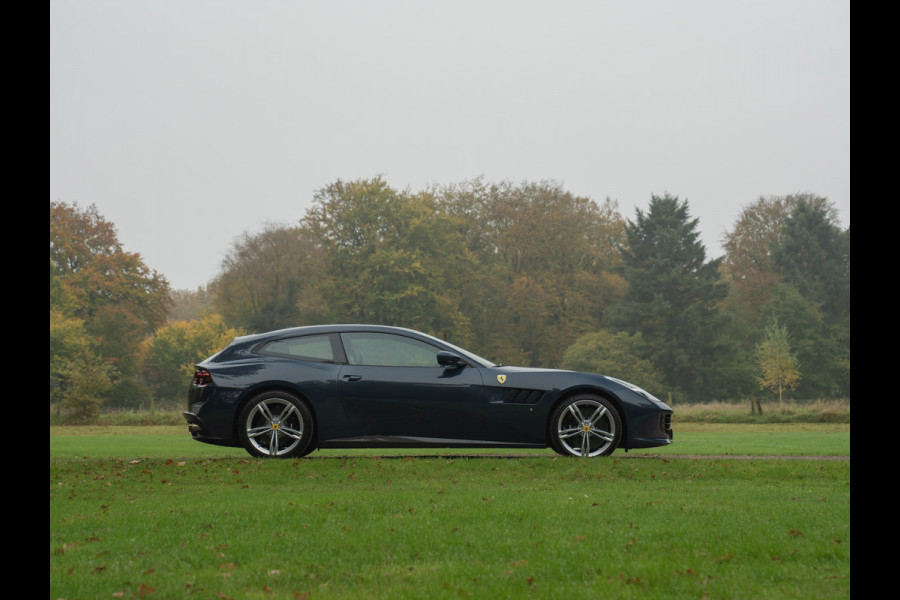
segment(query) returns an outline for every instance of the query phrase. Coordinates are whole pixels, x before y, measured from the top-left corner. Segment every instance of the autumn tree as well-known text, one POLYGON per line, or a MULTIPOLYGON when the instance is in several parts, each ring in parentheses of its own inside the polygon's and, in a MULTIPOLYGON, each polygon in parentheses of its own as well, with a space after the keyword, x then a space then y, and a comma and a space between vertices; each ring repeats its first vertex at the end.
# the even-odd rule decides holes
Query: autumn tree
POLYGON ((194 365, 219 351, 244 332, 227 326, 220 315, 212 313, 196 320, 171 322, 158 329, 143 345, 143 373, 156 400, 169 405, 180 403, 183 399, 194 371, 194 365))
POLYGON ((64 409, 68 415, 80 420, 87 420, 97 415, 104 395, 112 387, 113 367, 97 354, 95 340, 87 334, 83 321, 73 315, 74 307, 70 295, 57 276, 52 263, 50 269, 49 360, 49 402, 56 405, 58 414, 64 409))
POLYGON ((759 381, 761 387, 778 393, 779 404, 783 403, 783 392, 795 388, 800 378, 800 374, 796 358, 791 349, 787 328, 779 324, 776 319, 766 327, 763 339, 756 347, 756 354, 757 364, 760 372, 759 381))
POLYGON ((646 346, 640 334, 631 334, 624 332, 613 333, 603 330, 580 336, 566 351, 562 361, 562 368, 578 371, 602 374, 631 382, 660 397, 665 397, 666 388, 664 378, 658 369, 646 358, 647 352, 646 346))
POLYGON ((114 370, 110 363, 102 360, 94 351, 92 341, 85 333, 83 324, 80 320, 62 315, 59 311, 50 310, 50 402, 66 412, 68 416, 80 421, 88 421, 98 415, 105 395, 112 389, 114 370))
POLYGON ((209 285, 204 286, 199 286, 193 290, 181 289, 172 290, 171 294, 172 304, 168 314, 168 321, 184 321, 198 319, 214 311, 213 295, 209 285))
POLYGON ((471 256, 450 219, 438 210, 432 194, 425 192, 415 194, 393 190, 381 177, 369 180, 337 181, 319 190, 315 195, 314 203, 301 222, 327 253, 327 264, 320 288, 330 319, 411 327, 441 336, 445 333, 458 341, 468 340, 468 323, 460 309, 462 302, 460 282, 470 267, 471 256))
POLYGON ((303 227, 269 224, 257 233, 244 232, 234 243, 222 262, 220 273, 210 285, 214 308, 230 326, 244 329, 250 332, 259 332, 300 325, 308 322, 308 313, 322 310, 322 302, 318 302, 325 255, 317 241, 303 227))
POLYGON ((700 392, 712 377, 714 361, 718 358, 714 349, 721 336, 718 305, 727 292, 718 272, 721 259, 707 261, 705 248, 698 238, 697 219, 691 218, 687 202, 667 194, 661 197, 652 196, 648 212, 637 209, 635 221, 629 220, 626 229, 627 243, 622 249, 624 265, 623 272, 629 287, 622 299, 611 308, 608 324, 613 331, 623 331, 634 334, 640 333, 647 346, 647 357, 663 373, 667 383, 684 392, 700 392))
POLYGON ((783 268, 776 262, 776 255, 785 244, 796 245, 802 244, 796 234, 786 230, 794 212, 801 206, 819 216, 823 222, 834 224, 837 220, 837 210, 826 198, 809 193, 798 193, 784 196, 772 196, 762 197, 742 209, 732 229, 723 236, 723 246, 726 252, 723 265, 737 291, 749 301, 749 305, 758 307, 769 299, 774 284, 782 280, 783 268), (791 236, 797 241, 791 242, 791 236))
POLYGON ((558 366, 565 349, 581 334, 598 329, 607 308, 624 293, 625 281, 613 271, 620 261, 616 248, 624 237, 624 222, 611 200, 601 203, 571 194, 555 182, 523 183, 488 183, 478 179, 438 190, 443 210, 457 219, 461 234, 477 261, 477 284, 465 296, 478 341, 486 355, 502 357, 503 361, 539 366, 558 366))
POLYGON ((141 399, 142 388, 138 378, 140 342, 165 321, 170 302, 169 285, 165 278, 145 265, 140 255, 124 251, 118 239, 114 225, 103 217, 93 205, 85 209, 75 204, 50 202, 50 259, 57 277, 71 299, 71 317, 82 320, 86 334, 93 340, 97 354, 114 367, 117 374, 115 385, 105 396, 124 402, 137 402, 141 399))
POLYGON ((726 252, 723 265, 737 291, 744 297, 749 298, 751 304, 758 305, 769 297, 771 285, 779 280, 771 256, 771 247, 780 240, 785 222, 796 203, 795 196, 781 197, 761 197, 742 209, 732 229, 723 236, 723 246, 726 252))
POLYGON ((168 282, 163 276, 147 267, 139 254, 124 251, 118 239, 114 225, 101 216, 94 205, 82 210, 77 204, 50 202, 50 257, 58 276, 73 296, 77 316, 84 318, 90 330, 100 326, 106 317, 119 311, 128 313, 129 331, 139 335, 147 335, 164 322, 170 302, 168 282))

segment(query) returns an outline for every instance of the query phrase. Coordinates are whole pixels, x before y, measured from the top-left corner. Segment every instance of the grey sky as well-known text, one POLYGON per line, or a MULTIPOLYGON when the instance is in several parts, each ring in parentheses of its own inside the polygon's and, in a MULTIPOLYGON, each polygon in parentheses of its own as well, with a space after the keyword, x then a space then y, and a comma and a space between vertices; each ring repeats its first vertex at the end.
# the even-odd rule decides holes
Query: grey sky
POLYGON ((233 240, 244 231, 258 232, 266 222, 296 223, 305 213, 315 190, 335 180, 383 176, 391 187, 416 191, 482 176, 488 181, 556 180, 574 194, 615 201, 626 218, 647 207, 651 194, 670 193, 688 201, 711 257, 721 255, 721 233, 731 229, 742 208, 762 196, 812 191, 834 202, 845 227, 850 222, 850 0, 427 1, 423 0, 198 1, 50 0, 50 199, 96 206, 117 228, 125 250, 141 253, 147 265, 166 276, 174 288, 193 289, 212 280, 233 240))

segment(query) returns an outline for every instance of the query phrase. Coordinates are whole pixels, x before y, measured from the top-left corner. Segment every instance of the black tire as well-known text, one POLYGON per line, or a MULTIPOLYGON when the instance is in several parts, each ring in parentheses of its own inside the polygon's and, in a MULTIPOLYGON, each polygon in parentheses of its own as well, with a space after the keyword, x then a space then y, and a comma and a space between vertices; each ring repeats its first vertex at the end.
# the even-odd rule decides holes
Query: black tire
POLYGON ((600 396, 588 394, 574 396, 562 402, 553 412, 549 425, 549 434, 551 445, 556 452, 565 456, 582 456, 586 457, 605 456, 611 455, 621 441, 622 431, 621 418, 618 411, 612 402, 600 396))
POLYGON ((251 399, 239 413, 237 425, 237 435, 242 445, 252 456, 264 458, 294 458, 306 455, 313 449, 314 423, 311 412, 306 404, 293 394, 280 391, 270 391, 258 395, 251 399))

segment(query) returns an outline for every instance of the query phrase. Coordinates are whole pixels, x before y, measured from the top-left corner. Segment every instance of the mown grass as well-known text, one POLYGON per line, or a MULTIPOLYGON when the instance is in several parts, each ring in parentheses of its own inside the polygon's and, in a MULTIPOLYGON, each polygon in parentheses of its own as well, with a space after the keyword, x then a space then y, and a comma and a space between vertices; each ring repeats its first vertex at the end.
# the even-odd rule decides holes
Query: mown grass
POLYGON ((159 598, 555 598, 588 597, 642 598, 847 598, 850 584, 850 464, 848 460, 740 459, 721 453, 753 454, 751 440, 762 439, 763 454, 849 455, 849 425, 758 426, 684 425, 666 452, 720 456, 690 460, 644 450, 597 460, 564 459, 549 452, 517 453, 525 458, 465 458, 446 452, 320 451, 305 459, 285 461, 255 460, 241 450, 202 445, 190 440, 183 427, 50 428, 50 594, 52 598, 154 597, 159 598))
MULTIPOLYGON (((735 455, 850 456, 850 425, 841 424, 763 424, 685 423, 675 426, 675 443, 663 448, 632 450, 627 454, 617 449, 615 456, 735 455)), ((57 459, 101 458, 136 459, 249 457, 243 449, 218 447, 199 443, 192 440, 184 425, 171 426, 51 426, 49 442, 51 456, 57 459)), ((410 450, 326 450, 313 452, 313 457, 360 456, 384 455, 389 456, 433 455, 452 456, 463 454, 528 456, 554 458, 556 454, 551 450, 476 450, 414 449, 410 450)))
MULTIPOLYGON (((675 410, 674 422, 679 424, 688 423, 729 423, 760 424, 783 423, 850 423, 850 399, 789 401, 779 402, 770 400, 761 402, 762 415, 753 409, 748 401, 715 401, 672 405, 675 410)), ((58 406, 50 405, 50 425, 155 426, 182 425, 184 421, 181 409, 146 411, 122 409, 105 411, 88 422, 78 421, 70 415, 63 414, 58 406)), ((168 402, 169 407, 175 403, 168 402)))

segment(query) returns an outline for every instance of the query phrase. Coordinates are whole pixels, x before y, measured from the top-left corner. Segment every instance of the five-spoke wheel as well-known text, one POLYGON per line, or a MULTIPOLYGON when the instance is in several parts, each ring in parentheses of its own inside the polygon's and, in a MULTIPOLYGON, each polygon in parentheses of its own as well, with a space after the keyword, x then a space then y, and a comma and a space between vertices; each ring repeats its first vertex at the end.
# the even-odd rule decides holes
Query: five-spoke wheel
POLYGON ((622 434, 621 419, 615 406, 609 401, 599 396, 591 395, 579 395, 566 400, 555 410, 550 422, 551 443, 554 450, 563 455, 589 457, 610 455, 618 445, 622 434))
POLYGON ((238 436, 244 448, 253 456, 287 458, 303 456, 312 450, 313 428, 312 416, 306 404, 294 395, 283 392, 266 392, 251 399, 242 410, 238 419, 238 436))

